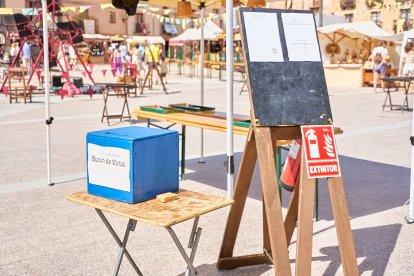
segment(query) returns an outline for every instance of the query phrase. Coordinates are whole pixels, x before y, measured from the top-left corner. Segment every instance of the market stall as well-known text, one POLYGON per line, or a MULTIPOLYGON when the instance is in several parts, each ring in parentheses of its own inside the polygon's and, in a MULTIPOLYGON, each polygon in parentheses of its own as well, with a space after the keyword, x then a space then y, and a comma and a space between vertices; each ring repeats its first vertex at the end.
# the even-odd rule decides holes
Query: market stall
POLYGON ((372 21, 361 22, 334 24, 319 28, 318 31, 320 41, 320 45, 325 71, 327 85, 338 86, 357 87, 369 85, 373 79, 371 53, 372 50, 379 41, 385 41, 388 52, 387 63, 388 65, 387 74, 395 75, 398 73, 399 57, 399 49, 398 45, 402 38, 400 34, 394 35, 387 32, 380 28, 372 21))
POLYGON ((82 47, 89 49, 90 58, 90 62, 94 64, 104 64, 108 61, 107 52, 111 40, 110 36, 99 34, 83 34, 84 40, 84 44, 88 47, 82 47))

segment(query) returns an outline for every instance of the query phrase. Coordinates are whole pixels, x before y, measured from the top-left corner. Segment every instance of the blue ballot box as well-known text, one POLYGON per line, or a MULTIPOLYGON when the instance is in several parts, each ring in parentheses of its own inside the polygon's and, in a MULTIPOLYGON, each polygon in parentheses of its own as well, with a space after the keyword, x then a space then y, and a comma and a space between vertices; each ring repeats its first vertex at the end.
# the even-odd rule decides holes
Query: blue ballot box
POLYGON ((178 177, 179 151, 178 147, 179 137, 177 131, 139 127, 125 127, 87 133, 87 173, 88 193, 115 200, 131 203, 141 202, 155 197, 159 194, 178 191, 178 177))

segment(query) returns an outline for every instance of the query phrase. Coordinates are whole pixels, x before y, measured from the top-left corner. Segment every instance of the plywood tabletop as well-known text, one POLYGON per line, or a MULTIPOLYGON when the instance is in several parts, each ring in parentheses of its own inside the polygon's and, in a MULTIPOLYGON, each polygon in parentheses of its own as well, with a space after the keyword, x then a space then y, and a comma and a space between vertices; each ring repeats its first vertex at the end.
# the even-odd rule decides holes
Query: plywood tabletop
POLYGON ((65 199, 78 203, 112 213, 141 222, 161 227, 168 227, 224 207, 233 204, 233 200, 191 191, 181 190, 177 193, 178 199, 165 203, 163 203, 155 199, 135 204, 130 204, 116 201, 88 194, 86 191, 78 192, 65 196, 65 199))

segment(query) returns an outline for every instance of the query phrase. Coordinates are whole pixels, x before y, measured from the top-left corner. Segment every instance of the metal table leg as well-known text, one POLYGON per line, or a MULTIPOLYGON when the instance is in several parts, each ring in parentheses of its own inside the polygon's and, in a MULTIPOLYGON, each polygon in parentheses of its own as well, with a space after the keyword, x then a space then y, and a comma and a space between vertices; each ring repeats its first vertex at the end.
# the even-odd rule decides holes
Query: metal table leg
POLYGON ((123 255, 126 254, 125 255, 138 275, 142 276, 143 275, 134 261, 130 255, 126 248, 126 246, 130 232, 135 230, 136 223, 137 222, 131 219, 130 218, 124 237, 123 242, 121 242, 121 241, 112 227, 100 209, 95 209, 101 219, 117 243, 120 248, 120 250, 113 275, 118 275, 119 270, 122 260, 123 255))
MULTIPOLYGON (((186 126, 184 125, 182 125, 181 138, 181 152, 180 171, 180 180, 185 180, 185 156, 186 130, 186 126)), ((176 123, 170 124, 169 126, 165 127, 152 123, 151 124, 151 119, 147 119, 147 127, 153 126, 158 128, 165 129, 170 129, 171 127, 176 125, 176 123)))
POLYGON ((276 173, 278 186, 280 199, 281 205, 282 203, 282 190, 280 182, 281 172, 281 147, 277 147, 276 152, 276 173))
POLYGON ((182 131, 181 136, 182 139, 181 144, 182 142, 181 149, 181 173, 180 178, 181 180, 185 180, 185 152, 186 134, 186 126, 184 125, 182 125, 182 131))
POLYGON ((175 243, 182 256, 187 264, 187 269, 185 275, 191 275, 196 276, 194 275, 199 275, 193 264, 193 262, 196 252, 201 234, 203 228, 197 228, 198 220, 198 217, 194 220, 192 232, 190 237, 189 246, 192 249, 190 253, 190 258, 187 254, 184 248, 180 242, 174 231, 171 227, 165 227, 171 236, 175 243), (197 229, 195 232, 196 227, 197 229))
POLYGON ((315 180, 315 204, 314 217, 315 221, 318 221, 319 219, 319 182, 317 177, 315 180))

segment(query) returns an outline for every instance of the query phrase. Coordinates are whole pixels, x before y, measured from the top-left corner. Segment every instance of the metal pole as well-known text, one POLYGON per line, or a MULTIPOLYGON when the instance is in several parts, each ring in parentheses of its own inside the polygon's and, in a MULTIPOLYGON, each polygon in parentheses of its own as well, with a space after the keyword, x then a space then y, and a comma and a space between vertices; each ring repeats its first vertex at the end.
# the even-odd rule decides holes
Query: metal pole
MULTIPOLYGON (((201 1, 201 30, 200 51, 200 72, 201 76, 200 85, 201 104, 199 105, 203 106, 204 104, 204 19, 205 9, 204 7, 205 3, 201 1)), ((204 164, 203 156, 204 158, 204 137, 203 128, 201 128, 201 137, 200 154, 200 158, 199 162, 204 164)))
MULTIPOLYGON (((409 214, 406 218, 407 223, 414 223, 414 172, 411 168, 410 190, 410 197, 409 214)), ((414 117, 413 115, 412 128, 412 134, 411 139, 410 137, 412 147, 411 150, 411 167, 412 169, 413 168, 414 162, 414 117)))
POLYGON ((233 198, 234 174, 234 163, 233 142, 233 138, 234 134, 233 129, 233 0, 226 0, 226 16, 227 20, 226 25, 226 93, 227 109, 226 114, 227 122, 226 120, 227 134, 227 198, 233 198))
POLYGON ((51 179, 51 157, 50 130, 50 126, 53 120, 50 116, 50 99, 49 68, 49 51, 48 36, 47 13, 47 0, 42 0, 42 17, 43 39, 43 45, 44 53, 43 51, 44 64, 45 100, 45 108, 46 130, 47 157, 47 182, 50 186, 54 185, 51 179))
POLYGON ((319 27, 322 27, 323 25, 323 0, 320 0, 319 13, 319 27))

